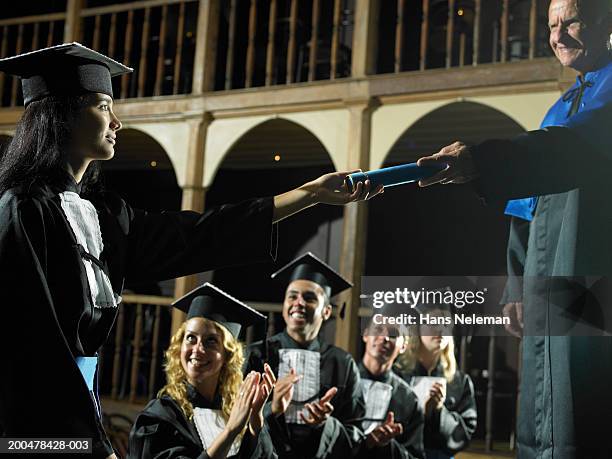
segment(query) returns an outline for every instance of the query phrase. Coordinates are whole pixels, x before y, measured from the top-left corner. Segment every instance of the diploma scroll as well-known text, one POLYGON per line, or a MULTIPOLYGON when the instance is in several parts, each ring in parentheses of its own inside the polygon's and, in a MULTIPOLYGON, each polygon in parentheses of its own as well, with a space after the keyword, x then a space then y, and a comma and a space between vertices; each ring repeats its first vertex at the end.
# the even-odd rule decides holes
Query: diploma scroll
POLYGON ((355 188, 359 182, 364 182, 369 179, 371 183, 371 189, 375 189, 379 184, 388 187, 410 183, 423 179, 428 178, 447 167, 446 165, 419 166, 415 163, 406 164, 365 172, 359 172, 348 175, 345 180, 347 188, 350 192, 354 192, 355 188))

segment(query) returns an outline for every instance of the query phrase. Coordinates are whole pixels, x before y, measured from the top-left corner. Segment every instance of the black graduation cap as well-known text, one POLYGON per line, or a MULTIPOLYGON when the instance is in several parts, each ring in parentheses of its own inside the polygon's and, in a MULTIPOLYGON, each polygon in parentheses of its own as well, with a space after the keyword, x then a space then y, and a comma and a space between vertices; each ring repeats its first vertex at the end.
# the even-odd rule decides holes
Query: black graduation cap
POLYGON ((322 261, 309 251, 307 253, 297 258, 271 275, 271 278, 281 280, 287 284, 295 280, 308 280, 314 282, 323 288, 326 293, 330 298, 353 286, 353 285, 339 274, 327 264, 322 261))
POLYGON ((266 317, 244 303, 231 296, 217 287, 207 282, 188 293, 174 302, 173 306, 187 313, 187 320, 196 317, 202 317, 216 322, 224 326, 237 339, 242 327, 246 327, 258 324, 265 324, 266 317))
POLYGON ((102 54, 74 42, 50 47, 6 58, 0 60, 0 71, 17 76, 21 78, 24 105, 51 95, 77 95, 90 92, 95 93, 102 93, 113 97, 111 78, 118 75, 132 72, 132 69, 102 54))

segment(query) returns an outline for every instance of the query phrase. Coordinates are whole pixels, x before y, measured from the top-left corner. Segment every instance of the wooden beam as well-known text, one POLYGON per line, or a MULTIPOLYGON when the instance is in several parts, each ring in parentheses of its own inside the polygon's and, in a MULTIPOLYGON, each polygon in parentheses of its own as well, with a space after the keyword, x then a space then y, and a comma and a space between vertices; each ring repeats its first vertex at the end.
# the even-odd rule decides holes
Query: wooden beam
POLYGON ((286 71, 286 83, 289 84, 294 82, 294 74, 296 47, 296 34, 297 22, 298 0, 291 0, 290 15, 290 24, 288 48, 287 52, 286 71))
POLYGON ((395 58, 394 67, 395 73, 399 73, 402 69, 402 56, 404 36, 404 16, 405 0, 398 0, 396 27, 395 58))
POLYGON ((275 41, 276 22, 277 0, 271 0, 270 7, 268 25, 268 34, 266 56, 266 65, 265 86, 270 86, 272 84, 274 73, 274 63, 275 41))
POLYGON ((232 84, 234 61, 234 55, 236 26, 237 8, 237 0, 231 0, 229 14, 229 19, 228 42, 226 63, 225 76, 225 89, 228 90, 232 88, 232 84))
POLYGON ((380 10, 380 0, 358 0, 355 5, 351 65, 351 76, 354 78, 363 78, 376 72, 378 38, 378 21, 380 10))
POLYGON ((113 57, 115 53, 116 37, 116 28, 117 16, 114 12, 111 16, 110 26, 109 33, 109 41, 108 52, 110 57, 113 57))
POLYGON ((162 8, 160 28, 158 52, 155 76, 154 93, 155 97, 161 95, 163 86, 164 74, 164 68, 166 36, 167 20, 168 6, 165 4, 162 8))
POLYGON ((214 90, 218 41, 218 29, 220 10, 220 4, 219 0, 200 1, 198 12, 198 19, 196 35, 196 47, 193 72, 192 94, 200 94, 214 90))
POLYGON ((422 19, 421 26, 420 49, 420 62, 419 66, 420 70, 425 70, 427 63, 428 34, 429 32, 429 0, 423 0, 422 7, 422 19))
POLYGON ((501 20, 500 42, 501 48, 501 62, 503 63, 507 62, 508 58, 508 41, 509 19, 509 0, 503 0, 503 6, 501 20))
MULTIPOLYGON (((190 127, 189 141, 187 154, 186 175, 185 185, 183 186, 182 203, 181 210, 190 210, 200 212, 204 212, 205 190, 203 186, 206 134, 213 117, 206 113, 201 118, 188 120, 190 127)), ((192 275, 179 278, 176 280, 174 293, 175 298, 180 298, 197 286, 197 276, 192 275)), ((176 332, 185 319, 185 314, 174 307, 172 313, 171 336, 176 332)))
POLYGON ((529 21, 529 59, 534 59, 535 57, 537 36, 537 0, 531 0, 530 14, 529 21))
POLYGON ((0 19, 0 26, 15 25, 22 24, 49 22, 65 20, 66 16, 66 13, 63 12, 59 13, 44 14, 38 15, 25 16, 14 18, 0 19))
POLYGON ((479 59, 480 33, 481 9, 481 0, 475 0, 475 8, 473 28, 473 46, 472 65, 478 65, 479 59))
POLYGON ((142 1, 137 1, 119 4, 114 4, 106 6, 87 8, 83 8, 81 11, 81 17, 86 17, 91 16, 125 12, 127 11, 148 8, 154 8, 166 5, 170 5, 203 1, 208 1, 206 0, 140 0, 142 1))
POLYGON ((257 0, 251 0, 249 12, 248 35, 248 42, 246 60, 246 70, 245 87, 248 88, 252 86, 254 69, 255 55, 255 44, 257 20, 257 0))
POLYGON ((144 22, 141 36, 141 40, 140 61, 138 71, 138 90, 137 94, 139 98, 144 96, 147 72, 146 73, 147 65, 147 60, 149 36, 150 22, 150 8, 145 8, 144 17, 144 22))
POLYGON ((92 45, 92 49, 97 50, 99 50, 100 42, 101 15, 97 15, 99 16, 95 16, 94 25, 93 40, 92 45))
MULTIPOLYGON (((174 95, 178 94, 179 90, 180 74, 182 55, 183 41, 184 36, 185 8, 185 3, 181 3, 179 8, 179 12, 177 30, 177 35, 176 54, 174 66, 173 77, 173 93, 174 95)), ((194 64, 195 67, 195 61, 194 64)))
POLYGON ((318 36, 320 12, 320 0, 314 0, 312 10, 312 15, 311 36, 309 50, 308 80, 310 82, 314 81, 316 78, 317 56, 318 50, 318 36))
POLYGON ((454 32, 455 8, 455 0, 448 0, 448 14, 447 23, 446 46, 446 68, 450 68, 452 65, 453 50, 454 32))
POLYGON ((67 0, 66 7, 66 11, 64 29, 64 37, 63 42, 67 43, 76 41, 80 41, 81 13, 83 4, 83 0, 67 0))
MULTIPOLYGON (((133 36, 133 25, 134 11, 130 10, 127 15, 127 21, 125 34, 124 51, 124 63, 129 66, 130 65, 133 36)), ((126 98, 129 96, 128 87, 128 82, 132 75, 124 74, 121 80, 121 98, 126 98)))
MULTIPOLYGON (((340 304, 345 304, 343 317, 339 314, 336 321, 336 331, 335 344, 349 352, 356 358, 357 345, 360 334, 359 314, 361 286, 361 279, 364 269, 367 235, 367 217, 368 202, 363 203, 353 203, 344 207, 343 227, 340 260, 340 273, 353 283, 353 288, 342 294, 340 304)), ((348 154, 346 170, 362 169, 367 171, 369 167, 369 155, 371 132, 371 116, 376 107, 372 99, 347 101, 349 113, 348 141, 347 148, 348 154)))
MULTIPOLYGON (((18 29, 17 36, 17 40, 15 54, 18 55, 22 53, 23 48, 23 44, 24 24, 19 24, 18 29)), ((15 107, 16 103, 17 97, 18 92, 19 78, 13 76, 12 83, 11 99, 10 105, 15 107)))
POLYGON ((47 39, 47 47, 48 47, 52 46, 54 37, 54 30, 55 22, 53 21, 52 20, 49 24, 47 39))
POLYGON ((341 17, 341 0, 334 0, 333 26, 332 35, 331 50, 330 79, 332 80, 336 78, 337 68, 338 55, 339 41, 340 23, 341 17))

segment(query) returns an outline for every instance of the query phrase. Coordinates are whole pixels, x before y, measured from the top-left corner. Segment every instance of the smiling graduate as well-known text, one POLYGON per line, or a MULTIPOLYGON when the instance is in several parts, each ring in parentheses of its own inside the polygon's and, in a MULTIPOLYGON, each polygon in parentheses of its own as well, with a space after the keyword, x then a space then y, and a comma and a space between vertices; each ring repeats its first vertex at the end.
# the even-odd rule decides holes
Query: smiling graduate
POLYGON ((242 380, 243 349, 237 337, 243 327, 265 323, 265 317, 211 284, 206 283, 175 302, 174 306, 188 313, 187 319, 172 337, 165 364, 167 383, 160 391, 157 399, 152 400, 138 416, 130 434, 128 458, 174 457, 206 459, 231 457, 261 459, 276 457, 262 414, 263 407, 276 379, 267 365, 263 373, 251 372, 242 380))
POLYGON ((365 413, 358 368, 350 354, 339 348, 324 342, 318 335, 323 323, 331 317, 332 309, 329 299, 352 286, 329 266, 309 252, 286 265, 272 275, 286 286, 283 310, 286 330, 264 341, 255 343, 247 348, 246 371, 262 371, 266 362, 279 377, 271 400, 266 406, 264 413, 269 424, 276 451, 281 458, 347 458, 357 453, 364 436, 360 428, 360 420, 365 413))

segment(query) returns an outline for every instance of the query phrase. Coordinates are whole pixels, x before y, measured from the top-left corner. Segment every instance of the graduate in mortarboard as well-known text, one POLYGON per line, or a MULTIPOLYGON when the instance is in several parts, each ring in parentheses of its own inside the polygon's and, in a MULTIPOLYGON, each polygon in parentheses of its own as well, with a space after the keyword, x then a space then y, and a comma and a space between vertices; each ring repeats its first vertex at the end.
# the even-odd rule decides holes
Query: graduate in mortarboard
POLYGON ((452 308, 448 303, 418 304, 415 309, 421 314, 417 322, 425 325, 410 326, 410 334, 406 351, 400 355, 398 361, 402 375, 417 394, 424 412, 424 424, 423 439, 426 459, 450 459, 455 454, 467 448, 476 429, 477 415, 474 387, 470 376, 461 372, 457 367, 452 329, 452 308))
POLYGON ((120 198, 97 187, 97 162, 112 159, 121 124, 114 112, 111 77, 132 71, 126 66, 74 42, 0 60, 0 70, 20 77, 25 108, 14 137, 0 160, 0 276, 3 310, 0 328, 0 360, 3 364, 3 375, 0 379, 0 433, 10 437, 48 438, 53 437, 92 438, 94 458, 114 455, 102 427, 96 380, 97 352, 107 338, 115 319, 124 281, 158 281, 226 266, 269 260, 275 252, 274 223, 315 203, 342 204, 371 197, 381 190, 370 190, 367 183, 351 194, 342 187, 346 173, 330 173, 282 195, 214 208, 203 214, 188 212, 149 213, 132 208, 120 198))
POLYGON ((345 351, 323 341, 319 336, 321 326, 332 314, 331 297, 351 287, 350 283, 310 252, 293 261, 272 275, 286 288, 282 312, 286 327, 284 331, 262 342, 254 343, 247 348, 246 374, 251 371, 263 371, 265 363, 269 365, 278 377, 271 401, 264 410, 271 432, 276 451, 281 458, 347 458, 356 454, 364 438, 360 421, 365 413, 358 368, 351 355, 345 351))
POLYGON ((187 319, 179 328, 171 339, 170 347, 166 352, 165 370, 167 383, 160 391, 157 399, 152 400, 138 416, 130 434, 128 458, 210 458, 219 459, 228 457, 262 459, 276 457, 263 416, 263 407, 275 382, 275 377, 268 365, 263 369, 263 373, 252 371, 243 379, 242 370, 244 359, 242 346, 238 339, 241 329, 265 322, 266 317, 207 282, 175 302, 173 306, 187 312, 187 319))
POLYGON ((423 410, 416 395, 410 387, 393 369, 397 359, 406 351, 408 344, 408 330, 403 326, 374 323, 372 320, 362 333, 366 351, 358 365, 366 407, 366 414, 361 426, 367 439, 362 443, 359 459, 409 459, 424 458, 423 443, 423 431, 424 421, 423 410))

